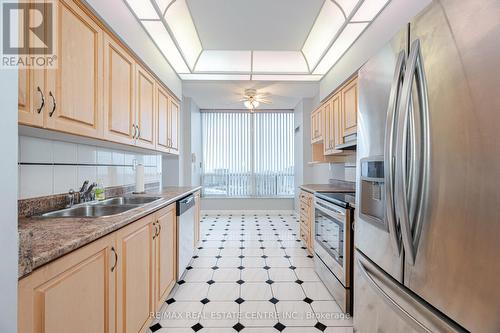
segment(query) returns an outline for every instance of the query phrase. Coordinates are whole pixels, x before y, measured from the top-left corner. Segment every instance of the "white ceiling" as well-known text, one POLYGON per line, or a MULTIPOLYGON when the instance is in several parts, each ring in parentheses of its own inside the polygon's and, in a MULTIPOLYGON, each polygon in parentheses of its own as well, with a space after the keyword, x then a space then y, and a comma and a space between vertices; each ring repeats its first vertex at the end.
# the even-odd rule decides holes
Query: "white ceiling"
POLYGON ((204 49, 213 50, 278 50, 299 51, 302 47, 323 3, 323 0, 197 0, 187 0, 188 5, 204 49))
POLYGON ((201 109, 243 109, 243 104, 239 100, 245 89, 250 88, 257 89, 257 93, 269 93, 272 104, 266 105, 262 103, 259 109, 294 109, 301 99, 315 97, 318 93, 319 84, 316 82, 274 82, 240 81, 209 82, 203 81, 185 81, 183 84, 183 96, 192 98, 201 109))

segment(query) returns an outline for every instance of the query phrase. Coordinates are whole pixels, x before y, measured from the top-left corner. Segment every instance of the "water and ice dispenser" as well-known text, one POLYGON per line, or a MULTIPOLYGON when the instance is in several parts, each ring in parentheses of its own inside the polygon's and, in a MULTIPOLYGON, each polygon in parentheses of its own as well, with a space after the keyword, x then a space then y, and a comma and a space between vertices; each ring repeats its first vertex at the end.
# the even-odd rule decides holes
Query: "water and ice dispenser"
POLYGON ((383 156, 379 156, 375 157, 370 157, 361 159, 360 164, 361 169, 360 186, 360 199, 359 214, 362 219, 373 224, 378 227, 386 229, 385 216, 385 194, 384 165, 383 156))

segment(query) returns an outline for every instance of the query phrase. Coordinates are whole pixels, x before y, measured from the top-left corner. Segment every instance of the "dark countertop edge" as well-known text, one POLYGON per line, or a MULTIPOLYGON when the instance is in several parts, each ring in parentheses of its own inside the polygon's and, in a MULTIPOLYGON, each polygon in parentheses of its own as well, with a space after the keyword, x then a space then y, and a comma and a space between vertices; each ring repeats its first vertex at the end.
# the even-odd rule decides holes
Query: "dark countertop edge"
POLYGON ((302 185, 298 186, 303 190, 308 192, 312 194, 317 193, 339 192, 354 192, 356 188, 349 188, 344 185, 324 184, 304 184, 306 185, 302 185), (325 187, 326 188, 319 189, 315 189, 312 187, 317 186, 325 187))
MULTIPOLYGON (((110 225, 108 228, 103 228, 101 232, 94 233, 83 239, 75 240, 74 244, 69 243, 64 250, 56 249, 49 252, 45 252, 40 254, 37 259, 33 259, 29 268, 25 269, 18 268, 18 280, 19 280, 29 275, 34 271, 39 268, 68 254, 91 243, 116 231, 124 227, 173 203, 186 196, 201 190, 202 186, 196 186, 171 198, 137 207, 144 209, 135 213, 134 215, 124 218, 123 222, 110 225), (56 254, 52 252, 60 252, 56 254)), ((162 189, 167 190, 177 188, 174 186, 168 186, 162 189)), ((151 192, 146 192, 145 195, 157 194, 153 191, 151 192)), ((22 247, 19 242, 19 247, 22 247)))

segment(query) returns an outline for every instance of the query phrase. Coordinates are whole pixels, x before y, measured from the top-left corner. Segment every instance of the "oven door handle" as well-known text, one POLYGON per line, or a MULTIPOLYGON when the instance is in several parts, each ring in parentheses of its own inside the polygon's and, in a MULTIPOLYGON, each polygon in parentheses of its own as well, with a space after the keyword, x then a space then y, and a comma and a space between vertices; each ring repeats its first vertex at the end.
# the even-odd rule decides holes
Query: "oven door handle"
POLYGON ((317 204, 315 204, 315 209, 317 209, 321 211, 329 216, 333 217, 340 221, 340 222, 345 223, 345 213, 340 211, 328 209, 324 207, 317 204))

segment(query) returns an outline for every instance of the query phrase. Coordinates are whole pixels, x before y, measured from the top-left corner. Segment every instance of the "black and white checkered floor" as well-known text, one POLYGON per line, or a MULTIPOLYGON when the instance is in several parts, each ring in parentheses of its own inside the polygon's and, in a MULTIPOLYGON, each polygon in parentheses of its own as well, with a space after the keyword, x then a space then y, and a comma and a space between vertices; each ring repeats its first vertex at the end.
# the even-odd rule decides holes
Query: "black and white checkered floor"
POLYGON ((314 271, 313 259, 306 251, 298 237, 299 224, 294 214, 262 213, 257 214, 240 212, 229 214, 203 214, 202 219, 202 240, 184 277, 176 286, 150 328, 152 332, 162 333, 173 332, 179 333, 188 332, 242 332, 246 333, 283 332, 289 333, 296 332, 305 333, 309 332, 352 333, 352 319, 343 313, 314 271))

